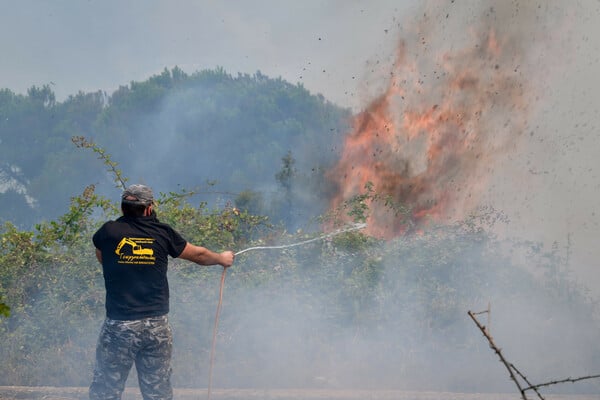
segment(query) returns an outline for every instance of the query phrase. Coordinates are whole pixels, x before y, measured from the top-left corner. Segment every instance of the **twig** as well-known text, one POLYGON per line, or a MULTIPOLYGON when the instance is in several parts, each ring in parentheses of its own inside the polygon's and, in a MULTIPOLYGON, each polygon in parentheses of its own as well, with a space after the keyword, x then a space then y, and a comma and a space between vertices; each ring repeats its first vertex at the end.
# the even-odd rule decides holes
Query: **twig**
POLYGON ((528 400, 524 390, 521 386, 514 373, 510 363, 507 362, 500 350, 496 345, 484 326, 480 323, 472 312, 468 310, 468 314, 472 319, 476 325, 487 339, 491 348, 493 349, 500 359, 500 360, 508 371, 511 379, 515 384, 521 394, 523 400, 528 400))
POLYGON ((517 369, 515 365, 511 363, 510 366, 528 385, 531 385, 527 388, 522 389, 526 391, 530 389, 534 390, 537 395, 540 399, 544 400, 544 397, 539 392, 536 387, 533 386, 529 381, 526 376, 517 369))
POLYGON ((597 378, 600 378, 600 374, 596 374, 598 375, 592 375, 583 377, 573 378, 570 377, 565 379, 560 380, 556 380, 539 384, 527 386, 524 390, 535 390, 537 393, 537 389, 541 387, 548 386, 556 384, 565 383, 569 382, 574 383, 578 381, 597 378))
POLYGON ((112 161, 106 150, 101 147, 92 141, 88 141, 84 136, 73 136, 71 140, 77 148, 89 148, 98 155, 98 158, 102 160, 114 177, 114 181, 117 183, 117 187, 121 187, 122 189, 126 189, 126 183, 127 179, 122 176, 122 171, 117 168, 118 163, 112 161))
POLYGON ((477 320, 476 315, 487 313, 491 312, 489 304, 487 310, 475 313, 470 311, 467 312, 476 325, 487 339, 491 348, 494 350, 508 371, 511 379, 515 384, 521 394, 523 400, 528 400, 525 392, 529 390, 533 390, 541 400, 545 399, 538 390, 539 388, 556 384, 569 382, 574 383, 583 380, 596 378, 600 378, 600 374, 574 378, 569 377, 565 379, 551 381, 535 385, 531 384, 524 374, 519 371, 513 364, 508 362, 502 354, 500 349, 495 344, 488 329, 477 320), (515 375, 515 372, 528 386, 523 388, 515 375))

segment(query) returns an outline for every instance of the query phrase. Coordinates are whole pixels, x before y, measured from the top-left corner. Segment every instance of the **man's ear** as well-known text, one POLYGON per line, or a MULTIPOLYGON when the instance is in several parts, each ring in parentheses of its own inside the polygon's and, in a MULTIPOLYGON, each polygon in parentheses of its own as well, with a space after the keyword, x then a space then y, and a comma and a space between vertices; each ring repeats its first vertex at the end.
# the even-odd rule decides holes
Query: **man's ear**
POLYGON ((148 206, 147 206, 144 211, 144 216, 150 216, 152 213, 152 206, 153 208, 152 204, 148 206))

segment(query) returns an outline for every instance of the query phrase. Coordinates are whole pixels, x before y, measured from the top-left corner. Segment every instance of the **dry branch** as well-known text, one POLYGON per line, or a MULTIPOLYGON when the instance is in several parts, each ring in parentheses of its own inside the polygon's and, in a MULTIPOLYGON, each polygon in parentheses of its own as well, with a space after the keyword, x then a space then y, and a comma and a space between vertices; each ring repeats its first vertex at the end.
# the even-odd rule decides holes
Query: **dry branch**
POLYGON ((534 390, 537 392, 536 388, 537 389, 541 387, 548 386, 556 384, 565 383, 574 383, 580 381, 589 379, 600 378, 600 374, 596 374, 598 375, 593 375, 575 378, 571 378, 571 377, 559 380, 556 380, 543 383, 534 385, 530 385, 523 390, 534 390))
POLYGON ((478 321, 473 312, 469 311, 468 310, 468 314, 472 319, 476 325, 487 339, 491 348, 493 349, 500 359, 500 360, 508 371, 511 379, 515 384, 521 394, 523 400, 528 400, 526 396, 525 391, 521 386, 515 375, 511 366, 507 361, 503 355, 501 351, 496 345, 494 341, 484 325, 483 325, 478 321))
POLYGON ((524 391, 531 390, 529 389, 534 390, 538 397, 543 400, 544 399, 540 392, 537 389, 537 387, 534 387, 529 381, 525 375, 518 370, 515 365, 511 363, 510 366, 529 386, 529 387, 523 389, 524 391))
POLYGON ((531 384, 524 374, 519 371, 514 365, 506 360, 500 349, 495 343, 488 329, 477 320, 476 315, 486 313, 490 314, 490 307, 488 304, 488 309, 485 311, 475 313, 468 310, 468 314, 489 342, 490 348, 492 348, 508 371, 511 379, 517 387, 523 400, 528 400, 525 392, 529 390, 533 390, 541 400, 545 399, 538 390, 539 388, 552 385, 569 382, 573 383, 584 380, 596 378, 600 378, 600 374, 574 378, 568 378, 559 380, 555 380, 539 384, 531 384), (518 380, 516 374, 529 386, 523 387, 518 380))

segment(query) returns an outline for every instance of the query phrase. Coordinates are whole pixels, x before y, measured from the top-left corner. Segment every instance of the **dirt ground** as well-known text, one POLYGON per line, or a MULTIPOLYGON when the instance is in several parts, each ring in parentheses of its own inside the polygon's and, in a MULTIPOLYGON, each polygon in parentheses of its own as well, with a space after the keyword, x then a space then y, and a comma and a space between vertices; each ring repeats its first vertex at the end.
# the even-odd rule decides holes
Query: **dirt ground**
MULTIPOLYGON (((517 392, 513 393, 498 394, 429 392, 352 390, 326 390, 318 389, 314 390, 298 389, 266 389, 262 390, 252 389, 213 389, 210 400, 343 400, 481 400, 520 400, 520 396, 517 392)), ((0 386, 0 400, 87 400, 87 388, 81 387, 38 387, 0 386)), ((207 389, 175 389, 174 398, 182 400, 195 400, 207 398, 207 389)), ((543 397, 548 400, 600 400, 600 394, 596 395, 549 395, 543 397)), ((123 400, 142 400, 138 388, 127 388, 123 396, 123 400)), ((536 398, 532 394, 529 398, 536 398)))

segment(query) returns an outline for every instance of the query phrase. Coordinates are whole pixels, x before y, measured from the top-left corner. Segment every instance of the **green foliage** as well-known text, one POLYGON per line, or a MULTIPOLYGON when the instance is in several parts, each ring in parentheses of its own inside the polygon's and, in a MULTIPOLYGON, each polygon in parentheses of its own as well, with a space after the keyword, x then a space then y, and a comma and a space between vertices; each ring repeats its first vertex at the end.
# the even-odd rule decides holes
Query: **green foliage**
POLYGON ((281 170, 275 174, 275 178, 282 190, 282 200, 279 204, 275 203, 279 207, 275 207, 280 211, 273 216, 283 221, 286 226, 291 226, 293 222, 293 191, 297 173, 294 166, 296 162, 290 150, 281 160, 282 164, 281 170))
MULTIPOLYGON (((281 379, 280 386, 306 385, 312 378, 301 371, 319 374, 332 362, 342 370, 354 364, 347 342, 368 346, 373 359, 362 360, 369 365, 382 365, 388 370, 420 371, 433 367, 427 355, 418 356, 425 346, 436 353, 437 364, 458 357, 451 349, 475 346, 479 339, 465 323, 465 311, 482 304, 518 304, 523 295, 557 309, 569 308, 569 318, 592 330, 596 323, 588 317, 594 308, 567 278, 556 273, 564 261, 554 250, 549 253, 533 245, 520 243, 528 252, 528 261, 548 273, 548 279, 537 281, 500 250, 499 242, 482 228, 489 213, 454 226, 434 226, 420 234, 384 242, 354 230, 334 237, 285 250, 248 252, 240 256, 228 274, 225 309, 219 329, 226 334, 219 339, 220 362, 214 374, 223 378, 222 385, 265 386, 281 368, 297 368, 296 372, 281 379)), ((95 259, 90 237, 104 219, 116 216, 116 206, 94 193, 92 186, 72 200, 70 211, 57 220, 39 225, 35 231, 24 231, 7 222, 0 233, 0 294, 11 308, 11 314, 0 320, 2 371, 1 384, 87 386, 94 355, 95 338, 103 313, 104 292, 100 268, 95 259)), ((169 273, 172 290, 171 319, 175 334, 175 386, 204 386, 220 268, 201 268, 174 259, 169 273)), ((195 193, 186 190, 158 195, 156 208, 160 219, 175 226, 189 240, 217 250, 304 241, 315 235, 298 231, 292 235, 263 218, 228 204, 221 208, 210 208, 204 203, 190 205, 195 193)), ((556 329, 567 323, 563 313, 554 316, 556 329)), ((580 362, 593 366, 593 353, 580 362)), ((379 375, 382 382, 398 376, 379 375)))
MULTIPOLYGON (((320 234, 291 228, 292 211, 321 210, 322 171, 332 160, 306 147, 328 148, 345 113, 302 88, 262 74, 231 76, 221 68, 187 75, 177 67, 138 83, 133 82, 110 95, 81 93, 59 104, 49 87, 32 88, 25 97, 0 89, 0 154, 17 183, 31 180, 32 196, 41 199, 40 211, 10 196, 23 197, 19 192, 0 195, 0 206, 21 222, 26 214, 33 229, 22 228, 16 221, 4 222, 0 230, 0 358, 0 385, 88 385, 98 328, 103 317, 104 287, 90 238, 102 222, 119 216, 119 205, 101 195, 96 175, 97 166, 68 149, 73 146, 93 151, 107 170, 108 181, 122 188, 127 181, 122 171, 136 171, 138 177, 150 170, 162 182, 180 179, 181 187, 191 187, 224 170, 235 193, 215 193, 235 200, 197 201, 200 190, 159 190, 156 207, 158 218, 174 226, 188 241, 219 250, 298 243, 320 234), (255 191, 246 189, 274 179, 284 192, 255 191), (161 164, 159 159, 166 145, 172 146, 178 158, 161 164), (290 212, 286 217, 273 205, 283 193, 290 212), (98 132, 94 137, 107 148, 81 135, 86 130, 98 132), (165 134, 148 137, 153 128, 165 134), (48 207, 60 210, 52 219, 48 207)), ((267 387, 276 375, 280 386, 299 387, 311 384, 313 377, 333 371, 351 371, 339 381, 350 388, 366 369, 380 366, 372 383, 396 385, 399 375, 417 383, 425 370, 457 365, 468 349, 479 349, 480 337, 465 321, 466 310, 489 302, 512 313, 527 312, 528 322, 548 334, 568 326, 578 326, 581 332, 591 332, 576 360, 585 368, 597 367, 600 356, 593 345, 598 326, 596 306, 565 272, 569 263, 556 246, 549 251, 537 243, 499 241, 488 228, 503 219, 490 209, 452 226, 431 226, 417 235, 409 228, 406 235, 384 242, 357 230, 296 247, 243 253, 229 270, 219 340, 220 361, 215 372, 223 386, 267 387)), ((221 268, 202 268, 174 259, 168 272, 172 294, 171 319, 175 334, 175 386, 205 386, 211 331, 221 268)), ((373 202, 379 202, 410 227, 410 208, 377 193, 369 182, 362 192, 319 221, 326 230, 368 220, 373 202)), ((542 365, 559 365, 565 358, 553 354, 542 365)), ((527 333, 521 330, 517 340, 523 341, 527 333)), ((511 322, 500 315, 496 321, 511 322)))
MULTIPOLYGON (((331 148, 344 130, 349 112, 329 103, 321 96, 312 95, 300 85, 292 85, 280 79, 272 79, 260 73, 232 76, 222 68, 186 73, 176 66, 170 70, 166 69, 142 82, 131 82, 110 93, 78 93, 61 102, 57 101, 50 86, 32 87, 24 97, 7 90, 0 90, 0 175, 6 174, 14 187, 0 194, 0 221, 7 220, 27 229, 44 220, 54 220, 66 212, 70 195, 93 183, 98 194, 112 194, 114 182, 120 187, 125 183, 122 174, 103 159, 109 154, 120 162, 121 171, 162 191, 178 191, 180 187, 192 188, 209 178, 218 182, 222 192, 231 192, 228 200, 232 201, 239 193, 261 187, 264 205, 261 210, 274 220, 279 218, 279 209, 274 202, 279 200, 274 176, 281 166, 279 162, 290 148, 295 150, 297 174, 295 183, 303 188, 303 193, 289 191, 295 206, 306 214, 316 215, 324 205, 319 203, 324 179, 321 171, 333 162, 333 152, 314 150, 331 148), (108 170, 108 174, 98 174, 98 163, 74 149, 72 142, 95 153, 108 170), (24 201, 25 195, 33 201, 24 201)), ((211 198, 208 202, 214 206, 216 201, 211 198)))
POLYGON ((99 146, 93 142, 88 140, 82 136, 73 136, 72 141, 76 147, 81 148, 87 148, 91 149, 94 153, 98 154, 98 158, 107 166, 109 172, 113 175, 118 188, 125 189, 126 187, 127 178, 124 177, 122 172, 118 167, 117 169, 118 164, 111 160, 110 156, 107 154, 106 150, 99 146))
POLYGON ((364 192, 356 195, 345 201, 335 209, 330 211, 325 215, 324 220, 332 223, 336 226, 343 225, 349 221, 355 223, 365 223, 369 218, 372 204, 376 204, 381 207, 390 211, 392 216, 407 225, 407 227, 412 227, 411 214, 410 207, 404 204, 400 204, 389 195, 382 195, 374 191, 373 183, 369 181, 364 185, 364 192))
POLYGON ((4 316, 5 317, 9 317, 10 315, 10 307, 3 303, 0 303, 0 315, 4 316))
POLYGON ((108 200, 96 194, 94 185, 90 185, 84 189, 82 194, 71 199, 71 204, 67 213, 62 216, 56 221, 44 222, 36 225, 36 229, 39 233, 37 238, 42 245, 49 246, 55 243, 66 245, 88 239, 85 235, 89 233, 89 227, 92 222, 91 217, 95 210, 99 208, 103 211, 104 215, 116 214, 119 209, 108 200))
POLYGON ((292 181, 294 176, 296 172, 294 169, 295 160, 293 156, 291 151, 287 151, 289 152, 282 159, 282 167, 280 171, 275 175, 276 180, 282 187, 288 191, 292 188, 292 181))

